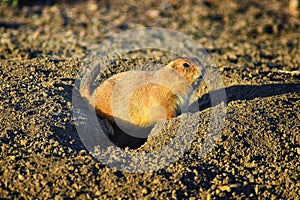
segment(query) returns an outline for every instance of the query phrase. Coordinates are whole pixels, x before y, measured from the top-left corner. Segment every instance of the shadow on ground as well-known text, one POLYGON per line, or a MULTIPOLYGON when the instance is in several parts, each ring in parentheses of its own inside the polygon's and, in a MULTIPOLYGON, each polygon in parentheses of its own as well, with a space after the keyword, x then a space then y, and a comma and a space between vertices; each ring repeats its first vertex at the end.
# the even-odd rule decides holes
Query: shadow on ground
MULTIPOLYGON (((255 98, 261 98, 290 93, 296 92, 300 93, 300 84, 268 84, 264 85, 258 86, 247 85, 243 85, 231 86, 225 89, 226 94, 227 104, 231 102, 231 101, 240 100, 251 100, 255 98)), ((208 108, 211 107, 210 97, 210 93, 207 93, 202 96, 198 101, 199 106, 201 111, 208 108)), ((213 93, 219 93, 222 89, 215 91, 210 92, 213 93)), ((220 102, 215 102, 218 104, 222 103, 219 101, 220 102)), ((216 101, 218 101, 217 98, 216 101)))

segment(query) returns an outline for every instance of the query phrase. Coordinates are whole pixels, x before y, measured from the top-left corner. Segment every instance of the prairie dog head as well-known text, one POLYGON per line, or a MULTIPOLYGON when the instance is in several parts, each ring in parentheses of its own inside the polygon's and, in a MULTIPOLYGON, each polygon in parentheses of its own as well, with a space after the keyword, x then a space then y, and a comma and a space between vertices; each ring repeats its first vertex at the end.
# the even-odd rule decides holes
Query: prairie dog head
POLYGON ((188 81, 188 83, 195 87, 199 85, 204 76, 204 70, 199 61, 197 58, 179 58, 175 60, 170 62, 167 66, 172 68, 175 70, 183 77, 188 81))

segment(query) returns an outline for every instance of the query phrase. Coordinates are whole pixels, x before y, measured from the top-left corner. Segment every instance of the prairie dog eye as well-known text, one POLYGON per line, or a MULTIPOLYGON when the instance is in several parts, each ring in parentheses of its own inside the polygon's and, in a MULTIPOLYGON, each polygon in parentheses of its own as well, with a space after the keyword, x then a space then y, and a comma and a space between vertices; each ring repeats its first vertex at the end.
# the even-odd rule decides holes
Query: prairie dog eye
POLYGON ((190 67, 191 66, 187 63, 185 63, 182 65, 186 68, 190 67))

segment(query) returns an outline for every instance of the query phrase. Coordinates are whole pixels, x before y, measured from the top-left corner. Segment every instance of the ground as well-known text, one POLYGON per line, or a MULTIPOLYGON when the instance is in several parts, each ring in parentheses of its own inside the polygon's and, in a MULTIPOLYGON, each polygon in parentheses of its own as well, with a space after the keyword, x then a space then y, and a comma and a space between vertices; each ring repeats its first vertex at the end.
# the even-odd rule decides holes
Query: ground
MULTIPOLYGON (((300 81, 299 77, 300 61, 300 18, 296 11, 289 9, 289 2, 272 0, 265 2, 256 0, 240 1, 229 0, 221 1, 210 0, 202 1, 152 1, 142 2, 129 0, 124 2, 114 1, 87 2, 63 3, 35 1, 29 5, 21 0, 17 7, 9 5, 1 5, 0 22, 0 145, 0 198, 45 198, 76 198, 151 199, 214 199, 222 197, 228 198, 279 199, 297 199, 300 195, 300 133, 300 81), (89 53, 89 48, 115 34, 127 30, 144 27, 162 27, 183 33, 194 39, 205 48, 222 77, 227 98, 226 119, 221 133, 212 149, 204 156, 199 156, 204 135, 209 126, 210 115, 215 108, 206 101, 209 97, 206 90, 200 90, 198 95, 199 111, 182 115, 177 118, 168 120, 162 124, 162 131, 148 139, 143 145, 136 149, 126 149, 127 153, 155 151, 169 142, 175 137, 175 128, 181 118, 186 124, 198 120, 198 126, 190 146, 175 162, 157 171, 138 173, 132 173, 109 167, 95 159, 82 143, 74 124, 72 105, 72 91, 82 59, 89 53)), ((121 59, 103 73, 106 78, 118 72, 131 68, 141 62, 155 61, 164 63, 168 60, 161 56, 147 57, 151 52, 145 51, 142 59, 121 59)), ((192 134, 187 131, 182 137, 184 141, 192 134)))

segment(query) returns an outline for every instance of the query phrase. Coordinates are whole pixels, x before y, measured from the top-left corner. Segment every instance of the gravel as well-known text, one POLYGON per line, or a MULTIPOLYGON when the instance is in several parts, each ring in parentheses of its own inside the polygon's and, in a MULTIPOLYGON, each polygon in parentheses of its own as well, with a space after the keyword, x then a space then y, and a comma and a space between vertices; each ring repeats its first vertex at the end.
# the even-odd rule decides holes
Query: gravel
MULTIPOLYGON (((0 195, 1 199, 25 198, 52 199, 76 198, 81 199, 97 198, 102 199, 214 199, 222 198, 265 199, 297 199, 300 195, 299 175, 300 171, 299 159, 300 155, 300 83, 299 74, 295 73, 300 67, 300 59, 299 16, 290 14, 288 8, 289 1, 270 1, 266 3, 255 0, 241 2, 232 0, 221 1, 190 1, 142 2, 130 0, 125 2, 114 1, 63 3, 44 3, 36 1, 31 5, 23 5, 22 0, 17 8, 0 4, 0 195), (119 152, 129 154, 155 152, 175 140, 177 127, 184 123, 186 132, 182 136, 182 141, 190 141, 189 147, 173 162, 158 170, 139 173, 132 173, 109 167, 96 159, 85 147, 75 127, 76 121, 73 117, 72 92, 74 83, 81 66, 91 47, 116 33, 135 28, 142 28, 147 26, 162 27, 184 33, 195 40, 207 50, 224 83, 227 99, 226 114, 222 130, 218 136, 212 140, 213 148, 203 154, 203 146, 209 130, 211 117, 215 110, 224 104, 219 101, 217 106, 212 106, 205 83, 197 90, 198 111, 184 114, 156 125, 161 130, 142 141, 129 138, 121 138, 123 149, 119 152)), ((150 62, 165 64, 175 55, 165 52, 147 50, 130 54, 119 58, 105 69, 98 83, 112 75, 150 62)))

